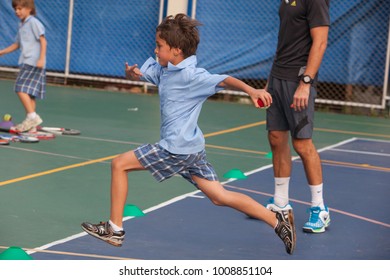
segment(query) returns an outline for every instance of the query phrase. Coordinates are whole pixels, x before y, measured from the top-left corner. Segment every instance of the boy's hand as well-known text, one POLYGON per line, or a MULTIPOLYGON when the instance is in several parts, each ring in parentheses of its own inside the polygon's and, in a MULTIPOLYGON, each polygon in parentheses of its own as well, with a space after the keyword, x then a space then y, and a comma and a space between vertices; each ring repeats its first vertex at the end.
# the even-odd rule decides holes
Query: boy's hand
POLYGON ((250 93, 250 96, 255 107, 260 108, 260 107, 257 101, 259 99, 261 99, 264 105, 264 107, 269 107, 272 103, 272 98, 271 94, 266 91, 266 89, 255 89, 251 95, 250 93))
POLYGON ((133 80, 140 80, 140 78, 142 75, 142 74, 137 64, 135 64, 131 66, 130 67, 126 61, 125 66, 125 70, 126 78, 133 80))
POLYGON ((39 59, 37 62, 36 67, 42 69, 44 66, 44 60, 43 59, 39 59))

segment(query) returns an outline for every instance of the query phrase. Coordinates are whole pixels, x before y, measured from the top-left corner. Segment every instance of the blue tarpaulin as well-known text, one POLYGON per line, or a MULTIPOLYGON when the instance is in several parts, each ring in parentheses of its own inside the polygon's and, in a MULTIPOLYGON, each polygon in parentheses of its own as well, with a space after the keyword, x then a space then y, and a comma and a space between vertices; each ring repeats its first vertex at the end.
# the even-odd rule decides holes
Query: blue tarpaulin
MULTIPOLYGON (((237 0, 197 0, 196 18, 204 24, 200 27, 201 41, 198 51, 199 66, 204 67, 213 73, 223 73, 233 75, 238 78, 259 80, 267 78, 271 67, 276 48, 279 22, 278 15, 279 1, 237 0)), ((93 12, 90 1, 74 1, 74 8, 70 68, 70 73, 81 74, 111 76, 123 76, 123 65, 125 61, 142 64, 148 56, 152 56, 155 44, 155 28, 158 22, 160 0, 144 1, 127 0, 109 1, 98 0, 93 2, 93 12)), ((320 71, 320 81, 345 84, 383 85, 389 23, 390 0, 331 0, 331 25, 327 50, 320 71)), ((69 2, 60 0, 36 0, 37 14, 45 26, 48 43, 47 60, 47 70, 63 72, 65 68, 66 50, 68 27, 69 2)), ((11 6, 11 1, 0 1, 0 48, 5 48, 13 42, 17 31, 18 21, 11 6)), ((0 66, 17 66, 19 52, 0 57, 0 66)))
MULTIPOLYGON (((201 66, 215 73, 227 73, 243 79, 267 79, 273 61, 273 57, 276 49, 279 21, 278 13, 279 1, 270 1, 267 6, 264 2, 256 0, 234 1, 228 3, 224 0, 212 0, 214 9, 209 9, 210 2, 206 0, 197 0, 196 17, 206 26, 202 27, 201 42, 198 53, 201 66)), ((344 84, 383 85, 389 25, 390 0, 331 0, 330 12, 331 22, 327 50, 320 71, 320 81, 344 84)))

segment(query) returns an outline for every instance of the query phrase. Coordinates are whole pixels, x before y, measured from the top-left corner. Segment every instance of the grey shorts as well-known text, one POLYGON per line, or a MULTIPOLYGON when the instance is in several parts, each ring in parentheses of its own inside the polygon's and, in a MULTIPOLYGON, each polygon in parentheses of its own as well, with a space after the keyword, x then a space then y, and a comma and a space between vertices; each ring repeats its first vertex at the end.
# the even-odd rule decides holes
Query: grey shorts
POLYGON ((136 156, 144 168, 150 171, 155 179, 160 182, 165 180, 177 174, 179 174, 188 181, 197 187, 197 184, 192 179, 192 175, 211 181, 218 181, 217 175, 214 169, 206 158, 206 154, 204 150, 198 153, 185 155, 173 154, 164 149, 158 144, 150 145, 152 144, 144 144, 134 150, 136 156))
POLYGON ((295 111, 290 106, 293 102, 293 96, 299 84, 299 82, 283 80, 270 76, 268 84, 268 92, 272 95, 273 101, 272 105, 267 110, 267 123, 266 127, 268 131, 290 131, 291 136, 296 139, 308 139, 312 138, 314 116, 315 100, 317 93, 315 87, 311 86, 308 104, 308 108, 302 111, 295 111))

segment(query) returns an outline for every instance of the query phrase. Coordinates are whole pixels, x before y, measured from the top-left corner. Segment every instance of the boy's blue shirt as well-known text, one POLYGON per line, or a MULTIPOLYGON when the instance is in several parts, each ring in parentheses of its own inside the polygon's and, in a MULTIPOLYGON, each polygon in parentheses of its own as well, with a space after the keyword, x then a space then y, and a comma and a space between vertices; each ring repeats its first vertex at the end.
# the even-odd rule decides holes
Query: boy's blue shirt
POLYGON ((40 36, 45 35, 45 29, 42 23, 38 19, 33 16, 28 16, 23 23, 21 21, 19 24, 19 29, 16 38, 16 42, 19 44, 21 52, 18 63, 19 65, 23 64, 27 64, 35 67, 40 56, 40 47, 41 49, 40 40, 40 36))
POLYGON ((210 96, 223 89, 217 85, 230 76, 226 75, 212 74, 202 68, 196 68, 197 60, 195 55, 187 58, 177 65, 173 65, 169 63, 167 67, 163 67, 152 58, 149 58, 140 69, 143 75, 141 79, 157 86, 159 90, 160 100, 161 125, 160 128, 160 139, 159 144, 165 149, 174 154, 192 154, 202 151, 205 147, 205 142, 203 134, 197 123, 200 112, 204 101, 210 96))

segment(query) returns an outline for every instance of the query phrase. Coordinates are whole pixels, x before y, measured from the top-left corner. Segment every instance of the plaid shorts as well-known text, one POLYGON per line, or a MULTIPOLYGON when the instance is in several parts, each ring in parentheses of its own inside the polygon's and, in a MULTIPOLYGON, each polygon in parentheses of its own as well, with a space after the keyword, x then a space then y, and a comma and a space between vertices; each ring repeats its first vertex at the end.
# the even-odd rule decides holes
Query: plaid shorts
POLYGON ((197 187, 197 184, 192 179, 192 175, 211 181, 218 181, 217 175, 214 169, 206 158, 206 154, 204 150, 198 153, 185 155, 173 154, 169 152, 157 144, 152 145, 150 144, 145 144, 134 150, 136 156, 145 169, 149 170, 157 181, 161 182, 177 174, 179 174, 188 181, 197 187))
POLYGON ((46 76, 45 69, 38 68, 27 64, 21 64, 20 71, 17 77, 14 89, 16 93, 18 92, 22 92, 39 99, 44 99, 46 92, 46 76))

